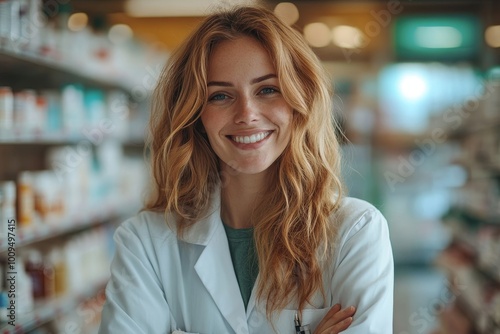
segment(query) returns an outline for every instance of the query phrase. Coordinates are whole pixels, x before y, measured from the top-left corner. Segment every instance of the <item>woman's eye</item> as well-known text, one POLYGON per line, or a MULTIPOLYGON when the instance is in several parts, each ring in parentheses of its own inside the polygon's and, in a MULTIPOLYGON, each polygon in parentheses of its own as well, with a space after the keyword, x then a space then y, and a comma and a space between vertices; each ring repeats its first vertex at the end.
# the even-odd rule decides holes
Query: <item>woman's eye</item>
POLYGON ((224 94, 220 93, 212 95, 209 99, 209 101, 220 101, 225 100, 228 96, 224 94))
POLYGON ((278 92, 278 90, 272 87, 267 87, 263 88, 260 92, 262 94, 272 94, 278 92))

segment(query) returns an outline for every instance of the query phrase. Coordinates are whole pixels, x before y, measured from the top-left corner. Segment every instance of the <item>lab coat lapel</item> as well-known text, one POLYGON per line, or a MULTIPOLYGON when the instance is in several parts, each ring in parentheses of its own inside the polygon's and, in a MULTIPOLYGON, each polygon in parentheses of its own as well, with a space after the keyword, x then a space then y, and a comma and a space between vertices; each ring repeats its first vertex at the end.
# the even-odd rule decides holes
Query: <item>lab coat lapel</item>
POLYGON ((234 271, 226 236, 221 222, 220 222, 212 237, 209 241, 199 258, 195 266, 195 269, 204 285, 211 295, 221 313, 236 333, 248 333, 247 319, 241 295, 234 271))
POLYGON ((256 303, 256 299, 257 287, 260 277, 260 272, 257 277, 253 287, 252 290, 249 301, 248 302, 246 313, 247 317, 248 320, 254 308, 256 303))

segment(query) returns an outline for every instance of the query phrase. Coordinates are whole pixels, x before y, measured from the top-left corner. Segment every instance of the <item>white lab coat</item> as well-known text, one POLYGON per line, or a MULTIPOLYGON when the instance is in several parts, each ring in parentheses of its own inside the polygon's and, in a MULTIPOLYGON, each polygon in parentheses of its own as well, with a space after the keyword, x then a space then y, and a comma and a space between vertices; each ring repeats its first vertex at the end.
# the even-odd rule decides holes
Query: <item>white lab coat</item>
MULTIPOLYGON (((148 212, 143 212, 123 223, 115 233, 116 253, 111 266, 111 278, 106 288, 107 300, 103 309, 99 333, 125 334, 156 333, 169 334, 178 329, 186 332, 206 334, 274 334, 272 325, 266 318, 264 305, 255 302, 255 286, 245 310, 231 260, 227 239, 220 217, 220 198, 218 191, 213 197, 210 214, 206 219, 195 224, 185 235, 184 240, 178 240, 175 232, 168 228, 163 214, 148 212)), ((393 260, 386 220, 379 211, 367 202, 351 198, 345 198, 339 212, 332 216, 332 221, 342 221, 335 254, 324 266, 324 284, 326 300, 318 293, 302 315, 303 324, 310 324, 311 334, 332 306, 339 302, 344 308, 351 305, 358 307, 353 322, 343 334, 392 334, 393 294, 393 260)), ((295 305, 291 305, 272 318, 276 332, 286 334, 294 334, 295 305)))

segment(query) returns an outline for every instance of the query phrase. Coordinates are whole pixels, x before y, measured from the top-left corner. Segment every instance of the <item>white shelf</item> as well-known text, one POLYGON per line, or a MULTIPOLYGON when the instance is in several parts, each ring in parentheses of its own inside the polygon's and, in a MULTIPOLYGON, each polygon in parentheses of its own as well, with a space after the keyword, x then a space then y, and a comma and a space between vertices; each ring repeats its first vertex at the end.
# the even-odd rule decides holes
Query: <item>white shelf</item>
MULTIPOLYGON (((133 66, 125 66, 109 61, 91 61, 87 58, 68 59, 63 53, 44 54, 33 51, 15 49, 6 44, 0 46, 0 85, 10 86, 14 91, 24 89, 59 89, 66 84, 79 84, 86 88, 97 88, 104 91, 111 90, 125 91, 132 100, 131 112, 137 111, 134 107, 141 106, 142 100, 134 96, 134 90, 139 89, 145 93, 150 94, 152 90, 143 84, 145 78, 156 78, 155 73, 149 73, 150 67, 144 68, 133 61, 133 66)), ((135 194, 125 195, 121 194, 112 198, 107 198, 89 208, 82 208, 79 213, 63 219, 53 220, 28 227, 15 226, 15 243, 16 252, 21 252, 23 247, 44 241, 52 242, 55 238, 94 228, 104 224, 117 222, 121 219, 135 214, 140 208, 140 198, 135 194)), ((18 145, 76 145, 84 142, 97 146, 102 141, 94 142, 80 131, 83 125, 72 132, 39 130, 28 132, 21 132, 19 127, 8 131, 0 130, 0 149, 6 150, 13 160, 20 160, 5 166, 5 170, 0 169, 8 178, 21 170, 29 170, 32 161, 24 159, 26 154, 23 147, 14 147, 18 145), (17 152, 23 156, 18 159, 17 152)), ((15 328, 6 323, 0 324, 0 333, 26 333, 64 314, 72 314, 82 302, 94 296, 105 287, 105 281, 93 284, 92 280, 84 285, 88 287, 81 293, 71 293, 56 299, 36 302, 34 311, 24 314, 17 314, 15 328)), ((123 146, 136 146, 141 149, 144 144, 144 132, 132 120, 127 131, 116 131, 105 136, 101 140, 115 140, 123 146)), ((8 248, 7 235, 0 235, 0 256, 4 257, 8 248)), ((40 159, 39 154, 33 159, 40 159)))
MULTIPOLYGON (((42 133, 42 132, 20 133, 13 131, 9 133, 0 133, 0 144, 16 145, 17 144, 59 144, 78 143, 84 141, 92 143, 90 139, 80 134, 73 134, 62 132, 42 133)), ((105 136, 101 140, 115 139, 123 143, 130 143, 139 144, 145 142, 142 136, 132 136, 124 138, 115 136, 105 136)))
MULTIPOLYGON (((31 228, 27 228, 17 227, 15 233, 15 245, 16 249, 30 244, 48 239, 68 233, 104 223, 115 218, 124 217, 133 214, 138 211, 140 202, 134 201, 124 201, 112 205, 108 204, 103 205, 98 211, 89 213, 83 210, 78 216, 67 218, 60 222, 52 224, 44 224, 31 228)), ((7 251, 8 245, 6 235, 0 241, 0 253, 7 251)))
POLYGON ((88 67, 85 63, 75 65, 74 61, 72 62, 65 61, 62 57, 58 58, 53 56, 46 56, 32 52, 19 50, 15 50, 6 46, 0 46, 0 63, 6 63, 4 71, 10 66, 12 69, 28 71, 32 69, 54 72, 66 77, 61 81, 74 82, 80 82, 102 87, 107 88, 119 88, 130 92, 135 85, 129 79, 124 76, 124 72, 114 71, 110 70, 110 66, 102 66, 93 69, 88 67))
POLYGON ((43 301, 36 301, 34 310, 25 314, 19 314, 16 316, 15 327, 6 323, 2 323, 0 326, 0 333, 5 334, 16 333, 14 334, 25 333, 50 321, 60 315, 76 309, 81 302, 96 295, 100 290, 104 288, 108 280, 108 278, 99 283, 93 285, 81 293, 75 294, 69 294, 61 297, 43 301))

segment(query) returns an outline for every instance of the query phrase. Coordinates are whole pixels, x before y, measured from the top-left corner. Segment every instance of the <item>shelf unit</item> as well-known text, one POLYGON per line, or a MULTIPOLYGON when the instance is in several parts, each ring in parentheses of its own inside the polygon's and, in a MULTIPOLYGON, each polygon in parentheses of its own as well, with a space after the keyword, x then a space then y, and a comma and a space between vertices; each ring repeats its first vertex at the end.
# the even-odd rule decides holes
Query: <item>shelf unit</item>
MULTIPOLYGON (((43 224, 31 229, 22 229, 16 233, 16 247, 24 247, 42 241, 59 236, 83 230, 88 229, 93 227, 115 219, 119 219, 130 216, 137 212, 140 208, 136 200, 131 200, 120 203, 108 204, 103 205, 99 211, 82 213, 62 220, 54 224, 43 224)), ((4 239, 0 239, 0 255, 8 250, 8 244, 3 235, 4 239)))
MULTIPOLYGON (((88 139, 81 135, 64 133, 64 132, 41 133, 39 132, 29 133, 12 133, 4 134, 0 133, 0 145, 27 145, 25 144, 52 145, 77 144, 82 141, 88 141, 88 139)), ((136 134, 123 138, 110 136, 106 136, 101 140, 118 140, 125 145, 134 145, 142 146, 144 139, 140 134, 136 134)))
MULTIPOLYGON (((498 290, 499 282, 498 278, 494 277, 490 271, 477 264, 477 256, 468 242, 464 242, 459 238, 455 238, 453 244, 439 256, 436 261, 437 265, 446 270, 450 281, 450 289, 454 296, 452 304, 448 309, 453 307, 465 318, 459 321, 453 320, 458 323, 462 322, 469 325, 461 327, 469 327, 463 334, 473 333, 476 334, 495 334, 500 333, 500 318, 497 311, 498 305, 498 290), (496 292, 497 296, 496 302, 489 297, 496 292)), ((456 324, 444 324, 444 327, 451 327, 456 324)))
MULTIPOLYGON (((26 67, 30 69, 29 79, 31 84, 40 85, 45 88, 48 85, 59 85, 77 82, 94 87, 107 88, 119 88, 126 91, 131 91, 135 84, 132 82, 130 77, 123 75, 124 71, 103 70, 103 68, 99 68, 95 69, 85 68, 85 63, 78 64, 73 61, 71 62, 49 56, 39 54, 29 51, 15 50, 6 46, 0 46, 0 63, 2 66, 0 69, 0 75, 12 84, 13 80, 10 80, 18 73, 26 71, 26 67)), ((0 84, 5 84, 5 82, 0 82, 0 84)), ((14 88, 18 88, 16 84, 14 88)))
MULTIPOLYGON (((136 72, 137 68, 130 70, 104 64, 97 65, 87 58, 77 59, 68 59, 67 55, 56 54, 46 55, 30 51, 14 49, 5 44, 0 44, 0 86, 9 86, 14 92, 26 89, 40 91, 48 89, 56 90, 66 85, 75 84, 103 92, 118 91, 125 93, 129 100, 130 114, 138 114, 147 102, 141 95, 142 100, 134 99, 134 89, 140 88, 142 93, 146 88, 140 83, 144 77, 136 72)), ((20 131, 14 127, 7 131, 0 129, 0 181, 15 180, 19 172, 26 170, 35 170, 48 169, 44 160, 46 154, 52 147, 71 146, 75 147, 83 142, 90 144, 93 155, 98 154, 94 151, 103 142, 112 141, 123 148, 124 156, 131 153, 139 160, 143 159, 143 131, 141 127, 145 117, 139 117, 139 122, 135 119, 126 135, 114 133, 104 134, 99 143, 93 142, 80 133, 71 132, 63 129, 55 131, 51 130, 20 131)), ((16 227, 15 248, 18 253, 24 249, 42 247, 46 249, 56 242, 69 241, 72 237, 101 228, 112 229, 127 217, 133 216, 140 208, 141 189, 133 189, 132 193, 124 194, 122 188, 116 192, 119 198, 103 197, 101 201, 94 201, 78 212, 73 212, 56 221, 48 220, 30 226, 16 227)), ((30 312, 17 314, 14 327, 7 323, 0 323, 0 333, 26 333, 51 322, 65 314, 73 315, 79 305, 99 294, 102 298, 107 279, 96 283, 92 282, 82 291, 68 293, 60 297, 35 301, 34 309, 30 312)), ((6 235, 0 235, 0 257, 6 257, 8 246, 6 235)), ((139 180, 142 175, 135 175, 139 180)))
POLYGON ((15 328, 7 324, 0 325, 0 334, 16 334, 27 333, 48 322, 60 315, 77 308, 84 301, 95 296, 97 292, 103 291, 108 280, 104 280, 101 282, 91 286, 81 293, 40 301, 35 304, 34 310, 24 315, 20 322, 16 322, 15 328))
POLYGON ((448 310, 454 314, 441 316, 443 330, 435 333, 445 334, 452 333, 444 328, 454 328, 450 321, 462 322, 456 319, 463 317, 463 323, 460 334, 500 334, 500 155, 500 119, 497 115, 500 110, 500 87, 498 79, 490 79, 495 81, 486 81, 486 86, 497 90, 478 100, 477 107, 466 122, 461 127, 450 132, 448 137, 461 147, 460 154, 449 163, 461 166, 467 173, 467 179, 463 185, 454 191, 452 207, 443 218, 443 222, 450 231, 453 242, 437 257, 436 264, 448 273, 450 283, 456 282, 463 287, 459 289, 451 284, 455 297, 448 310))

